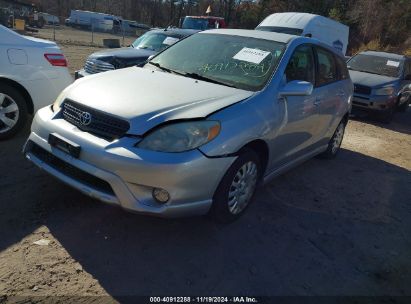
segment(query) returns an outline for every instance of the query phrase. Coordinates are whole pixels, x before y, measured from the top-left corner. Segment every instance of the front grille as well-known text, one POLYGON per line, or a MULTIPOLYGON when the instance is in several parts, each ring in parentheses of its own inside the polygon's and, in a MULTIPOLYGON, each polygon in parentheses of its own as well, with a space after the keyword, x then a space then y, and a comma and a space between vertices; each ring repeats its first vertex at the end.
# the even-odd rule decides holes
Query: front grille
POLYGON ((97 59, 89 58, 88 58, 85 64, 84 69, 87 73, 92 74, 109 71, 115 69, 114 65, 111 64, 97 59))
POLYGON ((109 140, 113 140, 124 136, 129 129, 129 122, 89 107, 67 99, 63 103, 62 109, 63 108, 62 114, 64 119, 65 120, 78 127, 80 130, 91 133, 109 140))
POLYGON ((367 86, 356 84, 354 84, 354 93, 362 94, 366 95, 370 95, 371 93, 371 88, 367 86))
POLYGON ((31 147, 28 152, 32 153, 36 157, 54 169, 65 175, 90 187, 104 193, 111 195, 115 195, 109 183, 99 178, 81 170, 75 167, 70 164, 63 161, 31 141, 31 147))

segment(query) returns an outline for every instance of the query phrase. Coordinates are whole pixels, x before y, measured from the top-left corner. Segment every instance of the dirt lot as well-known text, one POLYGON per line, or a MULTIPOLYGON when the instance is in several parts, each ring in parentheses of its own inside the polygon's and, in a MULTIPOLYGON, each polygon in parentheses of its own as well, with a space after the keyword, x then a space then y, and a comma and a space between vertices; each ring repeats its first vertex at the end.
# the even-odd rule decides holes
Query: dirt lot
MULTIPOLYGON (((383 125, 368 119, 350 120, 340 155, 333 161, 313 159, 285 174, 259 190, 255 202, 240 220, 230 225, 220 227, 206 218, 165 220, 135 215, 90 199, 55 180, 26 161, 20 151, 28 133, 28 129, 18 137, 0 144, 0 290, 0 296, 24 295, 29 296, 50 295, 107 295, 116 302, 123 295, 393 295, 411 295, 411 108, 405 113, 398 113, 393 124, 383 125), (49 246, 40 246, 32 243, 41 239, 50 240, 49 246)), ((93 48, 63 45, 72 69, 79 68, 93 48)))

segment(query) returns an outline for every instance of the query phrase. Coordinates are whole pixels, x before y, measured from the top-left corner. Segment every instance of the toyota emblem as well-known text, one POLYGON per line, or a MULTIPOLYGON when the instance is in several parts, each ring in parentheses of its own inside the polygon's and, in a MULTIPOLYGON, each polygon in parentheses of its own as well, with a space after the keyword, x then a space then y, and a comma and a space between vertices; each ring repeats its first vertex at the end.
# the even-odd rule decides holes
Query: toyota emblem
POLYGON ((80 121, 81 125, 86 126, 90 125, 92 119, 92 115, 91 114, 87 112, 83 112, 82 114, 81 112, 79 119, 80 117, 80 121))

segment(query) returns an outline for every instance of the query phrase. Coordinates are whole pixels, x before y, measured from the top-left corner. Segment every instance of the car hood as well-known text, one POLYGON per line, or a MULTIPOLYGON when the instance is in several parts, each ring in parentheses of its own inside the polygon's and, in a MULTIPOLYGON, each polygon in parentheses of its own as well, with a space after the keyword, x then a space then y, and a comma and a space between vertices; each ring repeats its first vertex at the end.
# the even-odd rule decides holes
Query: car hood
POLYGON ((348 70, 353 83, 362 85, 370 87, 378 87, 390 84, 398 80, 397 78, 380 75, 363 72, 356 71, 352 70, 348 70))
POLYGON ((157 125, 171 120, 203 118, 219 110, 252 96, 254 92, 247 91, 207 82, 165 72, 155 69, 132 67, 89 76, 76 81, 66 93, 64 97, 102 111, 127 120, 130 124, 129 134, 142 135, 157 125))
POLYGON ((103 61, 113 64, 117 68, 122 68, 134 65, 143 62, 149 58, 149 56, 156 54, 157 52, 152 50, 146 49, 140 49, 129 47, 128 48, 114 49, 110 50, 106 50, 98 52, 92 54, 89 58, 93 59, 97 59, 103 61))

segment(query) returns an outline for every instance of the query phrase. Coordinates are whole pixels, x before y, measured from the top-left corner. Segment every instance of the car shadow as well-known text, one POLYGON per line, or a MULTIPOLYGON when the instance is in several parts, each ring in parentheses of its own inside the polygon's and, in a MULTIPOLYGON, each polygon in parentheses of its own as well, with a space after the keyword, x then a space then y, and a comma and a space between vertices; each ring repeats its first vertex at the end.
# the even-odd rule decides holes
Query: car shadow
MULTIPOLYGON (((3 233, 0 242, 1 252, 44 224, 74 260, 80 263, 84 270, 98 280, 107 293, 121 301, 123 296, 147 295, 333 295, 338 294, 367 295, 411 293, 410 260, 388 253, 394 249, 398 254, 410 252, 411 247, 405 231, 411 231, 410 218, 411 177, 408 170, 362 154, 342 149, 334 161, 311 160, 285 174, 258 190, 255 200, 242 218, 230 225, 219 225, 204 217, 173 220, 160 219, 127 213, 119 208, 108 206, 87 197, 58 182, 19 157, 14 161, 2 165, 2 169, 10 170, 8 184, 0 180, 0 229, 3 233), (382 283, 374 278, 374 273, 385 273, 388 266, 390 272, 403 271, 382 283)), ((0 150, 0 158, 12 159, 9 154, 24 142, 24 135, 11 146, 0 150)))
POLYGON ((383 128, 398 132, 405 134, 411 135, 411 104, 406 112, 395 112, 393 119, 390 123, 383 123, 374 115, 366 113, 356 113, 351 116, 350 119, 370 124, 383 128))

